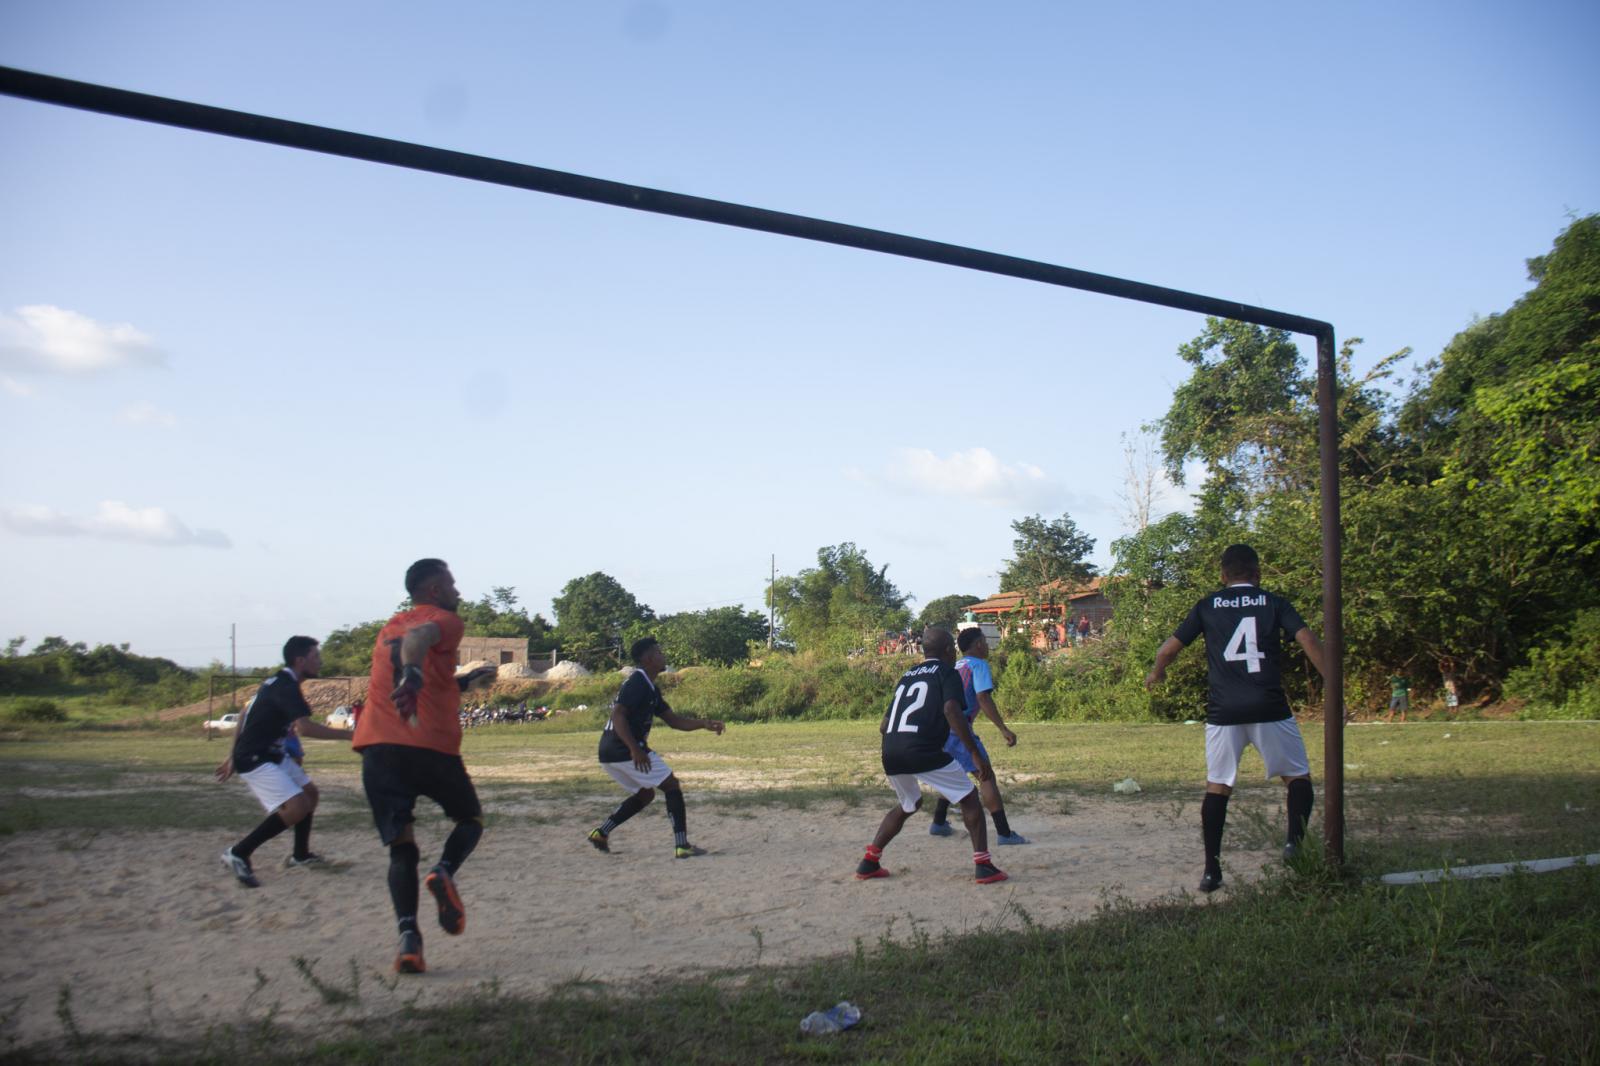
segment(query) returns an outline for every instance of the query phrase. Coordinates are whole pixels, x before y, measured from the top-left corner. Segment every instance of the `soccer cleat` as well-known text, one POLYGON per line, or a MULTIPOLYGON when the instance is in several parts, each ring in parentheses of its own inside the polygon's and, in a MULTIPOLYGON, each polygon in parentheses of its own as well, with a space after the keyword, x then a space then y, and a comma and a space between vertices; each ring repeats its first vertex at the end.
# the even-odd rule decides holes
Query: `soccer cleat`
POLYGON ((1290 841, 1285 844, 1282 854, 1284 862, 1292 864, 1299 854, 1301 849, 1298 841, 1290 841))
POLYGON ((248 859, 234 854, 231 846, 223 852, 221 858, 223 863, 233 874, 242 885, 249 888, 259 887, 260 883, 253 873, 251 865, 248 859))
POLYGON ((1008 879, 1008 875, 990 863, 982 863, 975 866, 975 880, 977 884, 988 884, 1001 882, 1008 879))
POLYGON ((706 850, 696 845, 688 844, 689 845, 676 846, 674 852, 674 859, 685 859, 706 854, 706 850))
POLYGON ((1030 843, 1030 841, 1016 832, 998 835, 996 839, 996 845, 1024 845, 1030 843))
POLYGON ((589 843, 597 850, 604 853, 608 853, 609 849, 608 836, 599 827, 590 832, 587 838, 589 843))
POLYGON ((875 860, 864 859, 859 863, 854 877, 859 880, 865 880, 889 877, 891 873, 885 869, 875 860))
POLYGON ((464 906, 449 873, 439 866, 435 866, 424 879, 424 887, 434 896, 438 906, 438 917, 441 928, 448 934, 459 935, 465 930, 465 913, 464 906))
POLYGON ((950 836, 954 834, 954 830, 947 822, 932 822, 929 827, 929 834, 935 836, 950 836))
POLYGON ((1214 892, 1222 886, 1223 880, 1222 874, 1219 872, 1214 873, 1206 872, 1199 883, 1198 890, 1202 893, 1208 894, 1214 892))
POLYGON ((405 973, 420 974, 427 971, 423 955, 423 943, 421 933, 413 929, 401 933, 399 948, 394 965, 395 973, 405 973))
POLYGON ((292 868, 307 867, 326 864, 326 860, 317 853, 309 853, 304 857, 297 857, 291 854, 284 862, 285 868, 292 868))

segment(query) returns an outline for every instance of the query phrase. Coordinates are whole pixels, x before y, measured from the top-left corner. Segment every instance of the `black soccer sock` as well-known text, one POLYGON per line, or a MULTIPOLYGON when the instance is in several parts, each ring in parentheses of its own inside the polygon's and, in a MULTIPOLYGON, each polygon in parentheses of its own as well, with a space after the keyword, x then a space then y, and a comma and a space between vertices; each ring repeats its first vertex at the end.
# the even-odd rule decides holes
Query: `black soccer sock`
POLYGON ((438 865, 453 877, 460 867, 472 852, 483 834, 483 827, 477 820, 467 820, 457 823, 445 842, 438 865))
POLYGON ((617 826, 621 825, 640 811, 653 799, 653 794, 647 794, 635 793, 627 798, 619 806, 599 828, 602 834, 608 836, 617 826))
POLYGON ((418 865, 420 854, 418 847, 414 842, 391 844, 388 883, 392 902, 402 931, 406 929, 408 921, 411 928, 415 930, 419 896, 418 865))
POLYGON ((302 860, 308 857, 310 853, 309 844, 313 815, 308 814, 293 826, 294 836, 293 855, 295 859, 302 860))
POLYGON ((991 814, 997 833, 1002 836, 1011 835, 1011 830, 1003 806, 991 814))
POLYGON ((675 845, 679 847, 688 847, 686 824, 686 808, 684 798, 681 790, 675 789, 666 792, 666 806, 672 822, 674 833, 675 845))
POLYGON ((1207 792, 1203 800, 1201 812, 1205 853, 1205 869, 1207 873, 1220 875, 1220 849, 1226 817, 1226 812, 1230 797, 1225 794, 1207 792))
POLYGON ((232 853, 241 858, 247 859, 260 845, 282 833, 287 827, 278 813, 274 812, 268 815, 258 826, 232 848, 232 853))
POLYGON ((942 797, 937 802, 932 817, 934 823, 942 825, 947 824, 948 814, 950 808, 950 804, 948 800, 942 797))
POLYGON ((1314 805, 1314 792, 1310 779, 1292 779, 1287 786, 1288 827, 1287 840, 1289 844, 1297 844, 1303 839, 1314 805))

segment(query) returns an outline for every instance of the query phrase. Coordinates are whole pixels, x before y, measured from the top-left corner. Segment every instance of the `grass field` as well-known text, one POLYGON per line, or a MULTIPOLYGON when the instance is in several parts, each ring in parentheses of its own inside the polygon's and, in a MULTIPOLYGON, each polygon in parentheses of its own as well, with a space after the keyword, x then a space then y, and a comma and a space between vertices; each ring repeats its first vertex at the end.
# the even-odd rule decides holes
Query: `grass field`
MULTIPOLYGON (((0 1051, 19 1060, 140 1058, 183 1060, 683 1062, 834 1061, 1381 1062, 1596 1061, 1600 1047, 1600 869, 1403 889, 1377 887, 1369 878, 1386 870, 1600 852, 1600 723, 1478 723, 1352 726, 1346 734, 1348 865, 1336 874, 1311 861, 1200 908, 1181 900, 1138 907, 1108 899, 1096 919, 1060 928, 1033 924, 948 938, 914 934, 838 945, 838 955, 800 965, 748 967, 700 978, 632 986, 577 982, 538 999, 513 999, 488 986, 470 1002, 339 1024, 314 1036, 271 1017, 113 1043, 81 1033, 64 1001, 61 1041, 24 1048, 8 1036, 5 998, 0 994, 0 1051), (831 1039, 799 1038, 799 1016, 845 997, 864 1007, 863 1025, 831 1039)), ((242 790, 217 790, 206 777, 226 745, 168 732, 42 733, 0 742, 0 834, 73 834, 238 827, 255 815, 242 790)), ((845 801, 885 805, 871 722, 731 726, 726 735, 670 734, 660 740, 697 804, 806 806, 845 801)), ((1063 809, 1132 775, 1152 808, 1194 801, 1202 764, 1199 726, 1019 724, 1019 747, 995 755, 1012 810, 1063 809)), ((595 769, 593 723, 567 722, 485 728, 468 734, 465 753, 493 821, 559 818, 566 804, 615 799, 613 788, 595 769)), ((311 742, 308 760, 319 780, 354 782, 358 762, 341 744, 311 742)), ((1278 832, 1259 815, 1229 821, 1230 844, 1278 832)), ((1246 762, 1240 796, 1274 794, 1257 777, 1260 762, 1246 762)), ((1304 730, 1320 779, 1321 727, 1304 730)), ((355 803, 328 815, 364 815, 355 803)))

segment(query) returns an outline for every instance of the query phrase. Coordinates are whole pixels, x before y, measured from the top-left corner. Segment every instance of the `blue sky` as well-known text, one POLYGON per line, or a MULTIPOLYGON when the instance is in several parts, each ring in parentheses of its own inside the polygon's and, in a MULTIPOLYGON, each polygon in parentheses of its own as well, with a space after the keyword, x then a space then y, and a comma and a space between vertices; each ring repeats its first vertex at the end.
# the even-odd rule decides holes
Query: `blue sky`
MULTIPOLYGON (((1161 415, 1185 368, 1174 352, 1202 328, 1197 316, 968 272, 0 99, 0 542, 9 560, 0 634, 118 642, 194 664, 227 655, 229 624, 238 623, 241 663, 267 662, 286 636, 386 615, 412 558, 446 557, 469 597, 508 584, 541 612, 569 578, 604 569, 660 612, 761 601, 770 553, 791 573, 825 545, 853 539, 917 599, 994 591, 1015 517, 1068 512, 1107 549, 1123 530, 1121 435, 1161 415)), ((1428 358, 1474 317, 1502 310, 1528 287, 1524 267, 1574 215, 1600 210, 1599 7, 1591 3, 1279 5, 552 3, 145 4, 12 0, 0 7, 0 64, 979 247, 1320 317, 1364 341, 1363 365, 1406 345, 1428 358)))

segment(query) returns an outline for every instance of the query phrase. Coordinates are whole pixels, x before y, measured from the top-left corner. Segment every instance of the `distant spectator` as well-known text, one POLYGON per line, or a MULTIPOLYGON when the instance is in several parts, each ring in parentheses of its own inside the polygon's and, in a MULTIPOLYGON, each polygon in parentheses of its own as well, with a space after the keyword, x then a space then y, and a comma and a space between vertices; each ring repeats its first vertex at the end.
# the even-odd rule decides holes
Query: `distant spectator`
POLYGON ((1405 716, 1409 708, 1409 680, 1402 675, 1394 675, 1389 678, 1391 694, 1388 710, 1385 720, 1392 721, 1395 713, 1398 709, 1401 721, 1405 722, 1405 716))
POLYGON ((1077 631, 1077 644, 1082 645, 1086 640, 1090 631, 1090 622, 1086 613, 1081 615, 1076 627, 1077 631))

